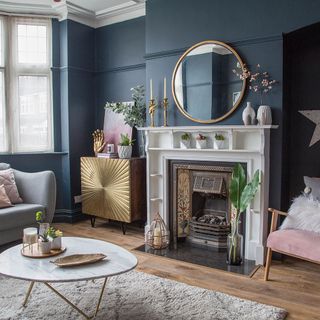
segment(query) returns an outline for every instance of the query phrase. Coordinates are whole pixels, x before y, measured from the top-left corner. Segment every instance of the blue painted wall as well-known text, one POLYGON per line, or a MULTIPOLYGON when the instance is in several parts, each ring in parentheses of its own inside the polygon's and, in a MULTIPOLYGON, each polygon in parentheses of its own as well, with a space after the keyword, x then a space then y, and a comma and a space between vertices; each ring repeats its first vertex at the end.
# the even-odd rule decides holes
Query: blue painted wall
POLYGON ((96 126, 101 128, 103 126, 104 106, 107 101, 131 101, 131 88, 140 84, 145 85, 145 17, 139 18, 103 27, 96 29, 95 38, 95 85, 96 89, 95 93, 96 99, 95 103, 96 107, 96 126))
MULTIPOLYGON (((160 100, 163 94, 162 82, 164 77, 171 79, 174 66, 185 49, 198 42, 211 39, 223 41, 235 48, 248 66, 252 68, 259 63, 272 77, 280 82, 273 92, 265 99, 264 103, 272 106, 274 124, 279 124, 281 128, 272 131, 271 166, 272 177, 270 188, 270 206, 280 207, 281 202, 282 148, 282 99, 283 49, 282 34, 316 22, 320 20, 320 2, 315 0, 303 1, 304 0, 260 1, 248 0, 241 5, 236 0, 203 0, 199 1, 189 0, 148 0, 146 12, 146 79, 152 78, 155 87, 153 92, 160 100)), ((258 96, 254 96, 251 92, 247 92, 241 105, 230 117, 218 124, 242 124, 241 115, 247 101, 251 101, 256 107, 260 104, 258 96)), ((183 117, 174 105, 172 94, 170 97, 169 125, 195 125, 197 124, 183 117)), ((162 124, 162 116, 158 115, 157 123, 162 124)))
MULTIPOLYGON (((215 39, 228 43, 236 49, 246 63, 251 67, 260 63, 280 84, 265 102, 273 107, 274 123, 282 125, 282 91, 283 47, 282 34, 302 27, 320 21, 320 2, 316 0, 278 0, 261 1, 247 0, 241 6, 237 0, 147 0, 147 16, 96 29, 68 20, 53 23, 53 90, 55 151, 62 152, 53 154, 13 155, 0 156, 0 161, 8 161, 17 169, 31 171, 50 169, 55 172, 58 183, 58 192, 57 207, 61 213, 74 214, 80 209, 74 205, 73 196, 80 193, 80 183, 79 166, 81 156, 92 155, 91 134, 94 129, 102 127, 103 121, 104 105, 106 101, 126 101, 131 99, 130 88, 139 84, 149 84, 149 79, 153 78, 155 95, 160 99, 163 94, 163 77, 171 78, 174 67, 179 57, 186 48, 202 40, 215 39)), ((271 206, 279 206, 281 197, 281 178, 282 127, 272 133, 272 157, 271 206)), ((183 117, 175 107, 170 93, 169 125, 197 125, 183 117)), ((258 106, 258 98, 247 92, 243 103, 235 113, 220 124, 240 124, 242 111, 247 100, 258 106)), ((155 120, 162 125, 162 114, 155 120)))

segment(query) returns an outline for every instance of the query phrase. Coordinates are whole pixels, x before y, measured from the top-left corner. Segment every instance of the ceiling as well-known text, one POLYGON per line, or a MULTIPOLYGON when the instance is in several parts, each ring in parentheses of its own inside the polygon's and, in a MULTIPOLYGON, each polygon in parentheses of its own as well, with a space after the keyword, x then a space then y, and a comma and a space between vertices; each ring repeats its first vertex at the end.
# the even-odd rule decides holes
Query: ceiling
POLYGON ((56 16, 61 20, 68 18, 88 25, 96 28, 97 27, 135 18, 141 16, 145 15, 145 0, 62 0, 58 2, 51 0, 10 0, 2 1, 0 0, 0 11, 14 13, 39 14, 44 15, 44 14, 56 16))

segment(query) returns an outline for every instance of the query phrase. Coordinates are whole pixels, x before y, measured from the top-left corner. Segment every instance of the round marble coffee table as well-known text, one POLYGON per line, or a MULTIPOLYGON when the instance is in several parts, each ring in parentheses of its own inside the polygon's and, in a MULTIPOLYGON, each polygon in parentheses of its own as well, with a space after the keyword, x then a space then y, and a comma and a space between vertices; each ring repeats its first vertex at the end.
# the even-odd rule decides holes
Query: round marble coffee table
POLYGON ((44 284, 87 319, 93 318, 86 314, 65 297, 52 286, 48 283, 61 282, 69 282, 89 280, 104 278, 104 282, 100 294, 95 313, 93 317, 97 315, 108 278, 109 277, 121 274, 129 271, 135 268, 137 264, 137 260, 135 256, 128 251, 116 245, 103 241, 88 238, 70 237, 64 237, 62 240, 64 246, 68 249, 57 257, 53 257, 42 259, 35 259, 22 256, 21 253, 22 244, 13 247, 0 254, 0 274, 9 277, 30 281, 31 283, 22 306, 26 306, 29 297, 35 282, 40 282, 44 284), (87 254, 90 253, 104 253, 107 257, 105 260, 92 264, 74 267, 61 268, 50 262, 57 258, 74 254, 87 254))

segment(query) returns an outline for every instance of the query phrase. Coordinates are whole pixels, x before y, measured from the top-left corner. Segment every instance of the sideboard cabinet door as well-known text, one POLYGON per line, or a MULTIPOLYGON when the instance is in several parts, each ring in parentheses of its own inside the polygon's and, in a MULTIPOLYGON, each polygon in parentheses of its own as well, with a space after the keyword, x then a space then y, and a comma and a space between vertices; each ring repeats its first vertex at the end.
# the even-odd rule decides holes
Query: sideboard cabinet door
POLYGON ((89 215, 129 223, 138 220, 144 220, 146 216, 146 167, 144 158, 121 159, 110 159, 91 157, 81 157, 81 182, 82 204, 82 212, 89 215))

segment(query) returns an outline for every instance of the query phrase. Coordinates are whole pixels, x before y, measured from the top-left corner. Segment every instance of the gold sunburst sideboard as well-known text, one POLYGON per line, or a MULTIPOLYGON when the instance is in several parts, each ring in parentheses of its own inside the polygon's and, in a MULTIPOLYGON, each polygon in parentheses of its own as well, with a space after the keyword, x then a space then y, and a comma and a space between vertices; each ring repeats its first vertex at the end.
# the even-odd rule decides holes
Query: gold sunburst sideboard
POLYGON ((111 159, 91 157, 81 157, 81 182, 82 204, 82 212, 91 216, 118 221, 125 223, 130 223, 134 221, 146 219, 146 164, 144 158, 118 159, 111 159))

